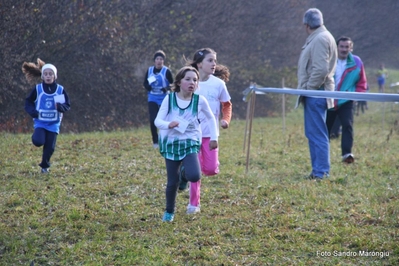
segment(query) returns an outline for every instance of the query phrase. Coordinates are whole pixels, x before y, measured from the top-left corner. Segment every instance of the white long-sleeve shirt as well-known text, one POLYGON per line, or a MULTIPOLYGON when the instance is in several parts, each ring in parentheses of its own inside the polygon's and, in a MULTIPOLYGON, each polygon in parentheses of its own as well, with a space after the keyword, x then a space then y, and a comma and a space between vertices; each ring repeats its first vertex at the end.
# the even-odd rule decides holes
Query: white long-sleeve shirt
POLYGON ((193 95, 190 101, 186 101, 179 98, 176 93, 170 93, 163 101, 157 116, 155 120, 155 124, 159 130, 159 139, 158 143, 160 148, 160 152, 165 158, 173 160, 180 160, 190 153, 198 153, 201 143, 202 134, 198 117, 200 114, 205 116, 210 130, 210 140, 218 140, 216 121, 207 101, 202 95, 193 95), (173 121, 179 121, 179 127, 170 129, 169 124, 173 121))

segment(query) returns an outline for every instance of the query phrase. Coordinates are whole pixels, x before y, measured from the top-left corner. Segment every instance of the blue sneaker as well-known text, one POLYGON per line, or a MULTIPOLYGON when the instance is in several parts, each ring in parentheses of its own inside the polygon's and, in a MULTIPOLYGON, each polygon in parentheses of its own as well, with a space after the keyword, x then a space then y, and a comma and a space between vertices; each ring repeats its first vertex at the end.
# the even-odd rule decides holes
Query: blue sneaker
POLYGON ((179 190, 182 191, 186 189, 187 189, 188 181, 185 177, 185 169, 183 165, 180 167, 179 174, 179 190))
POLYGON ((162 221, 165 222, 172 222, 174 219, 174 213, 169 213, 165 211, 162 221))

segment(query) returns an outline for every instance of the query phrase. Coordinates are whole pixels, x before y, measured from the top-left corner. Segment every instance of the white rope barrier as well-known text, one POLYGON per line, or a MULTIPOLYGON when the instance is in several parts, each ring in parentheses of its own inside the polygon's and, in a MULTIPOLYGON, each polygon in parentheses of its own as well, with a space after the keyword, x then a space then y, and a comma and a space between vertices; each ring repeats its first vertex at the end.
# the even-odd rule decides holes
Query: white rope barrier
MULTIPOLYGON (((251 84, 249 88, 245 89, 243 92, 243 100, 248 103, 247 112, 247 123, 245 131, 244 142, 244 150, 245 152, 246 145, 245 141, 247 140, 247 151, 246 168, 246 172, 248 172, 249 162, 252 121, 254 114, 254 109, 256 94, 276 93, 281 94, 288 94, 309 97, 322 98, 345 99, 357 101, 364 101, 387 102, 399 102, 399 94, 375 93, 368 93, 331 91, 317 90, 292 89, 288 88, 257 88, 256 85, 251 84), (249 124, 249 135, 247 138, 248 122, 249 124)), ((391 84, 391 88, 393 86, 399 85, 399 81, 397 84, 391 84)), ((297 108, 299 103, 297 99, 296 108, 297 108)), ((385 114, 385 107, 384 112, 385 114)))
POLYGON ((247 102, 252 92, 255 92, 256 94, 269 93, 289 94, 293 95, 322 98, 347 99, 349 100, 362 101, 388 102, 399 102, 399 94, 375 93, 371 93, 347 92, 335 91, 313 90, 294 89, 286 88, 257 88, 252 86, 243 91, 244 96, 243 100, 247 102))

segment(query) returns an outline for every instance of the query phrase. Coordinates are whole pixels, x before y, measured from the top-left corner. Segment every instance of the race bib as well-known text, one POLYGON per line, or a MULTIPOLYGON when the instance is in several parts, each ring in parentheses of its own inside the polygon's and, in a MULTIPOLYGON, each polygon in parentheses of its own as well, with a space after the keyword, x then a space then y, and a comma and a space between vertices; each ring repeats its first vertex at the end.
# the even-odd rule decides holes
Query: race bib
POLYGON ((39 117, 38 115, 39 120, 46 121, 57 121, 58 119, 58 111, 56 110, 39 110, 39 117))

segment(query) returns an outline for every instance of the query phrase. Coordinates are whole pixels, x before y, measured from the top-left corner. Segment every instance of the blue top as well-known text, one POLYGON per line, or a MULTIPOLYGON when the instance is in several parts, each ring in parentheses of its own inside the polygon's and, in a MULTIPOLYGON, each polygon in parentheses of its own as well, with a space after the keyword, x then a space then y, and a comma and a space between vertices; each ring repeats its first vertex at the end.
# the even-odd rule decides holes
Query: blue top
POLYGON ((148 91, 148 102, 155 102, 159 105, 161 105, 164 98, 165 98, 166 94, 166 89, 169 88, 170 84, 167 78, 166 77, 166 73, 168 69, 167 67, 163 66, 159 73, 155 73, 154 70, 154 66, 152 66, 148 69, 148 73, 147 78, 148 82, 152 89, 148 91))
POLYGON ((34 123, 34 128, 43 128, 47 130, 52 132, 59 133, 61 123, 63 115, 63 112, 70 110, 70 105, 69 98, 62 86, 54 82, 53 84, 47 84, 43 83, 37 84, 30 94, 26 99, 25 104, 25 110, 30 114, 33 119, 34 123), (64 100, 63 104, 59 102, 56 104, 54 97, 59 95, 63 95, 64 100))

